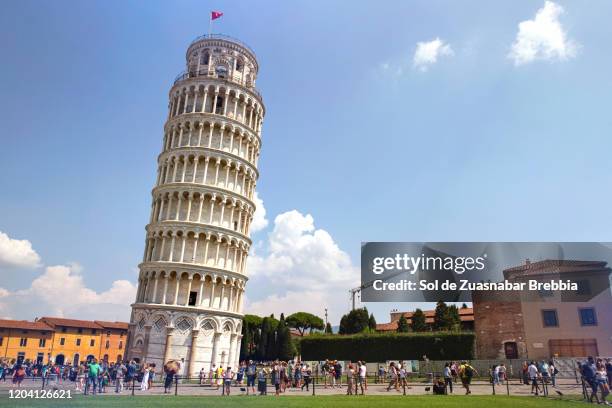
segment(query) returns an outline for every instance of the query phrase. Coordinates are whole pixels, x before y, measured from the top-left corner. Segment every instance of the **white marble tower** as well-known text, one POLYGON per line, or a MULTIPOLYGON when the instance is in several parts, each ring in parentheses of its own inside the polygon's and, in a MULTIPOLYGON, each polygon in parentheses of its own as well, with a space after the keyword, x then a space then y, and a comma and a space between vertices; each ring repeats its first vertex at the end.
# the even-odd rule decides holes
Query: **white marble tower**
POLYGON ((140 271, 136 301, 132 306, 128 345, 128 357, 162 366, 168 359, 182 360, 182 375, 195 375, 203 366, 207 372, 212 364, 237 367, 241 335, 242 304, 246 281, 246 261, 250 244, 249 231, 255 209, 253 195, 258 175, 257 165, 261 146, 261 128, 265 110, 261 96, 255 87, 258 65, 254 52, 242 42, 222 35, 205 35, 194 40, 186 50, 187 70, 176 78, 169 92, 169 113, 164 128, 163 148, 158 158, 157 182, 152 191, 152 205, 150 221, 146 228, 146 242, 143 262, 139 265, 140 271))

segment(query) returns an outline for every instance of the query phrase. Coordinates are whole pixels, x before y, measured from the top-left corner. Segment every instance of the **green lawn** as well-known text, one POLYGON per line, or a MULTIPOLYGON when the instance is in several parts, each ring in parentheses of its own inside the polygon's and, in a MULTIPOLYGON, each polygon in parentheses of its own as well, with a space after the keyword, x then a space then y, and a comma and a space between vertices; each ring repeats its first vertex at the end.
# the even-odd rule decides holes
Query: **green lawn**
POLYGON ((310 408, 327 407, 340 408, 379 407, 383 408, 392 407, 407 407, 405 406, 436 408, 481 408, 514 408, 518 406, 522 408, 546 408, 575 407, 575 404, 567 401, 530 397, 486 396, 361 396, 291 396, 277 397, 269 396, 265 397, 251 396, 214 397, 172 396, 120 396, 85 397, 80 395, 70 400, 10 400, 6 397, 0 397, 0 407, 68 407, 149 408, 198 407, 213 406, 217 408, 231 407, 252 408, 274 407, 291 408, 310 408))

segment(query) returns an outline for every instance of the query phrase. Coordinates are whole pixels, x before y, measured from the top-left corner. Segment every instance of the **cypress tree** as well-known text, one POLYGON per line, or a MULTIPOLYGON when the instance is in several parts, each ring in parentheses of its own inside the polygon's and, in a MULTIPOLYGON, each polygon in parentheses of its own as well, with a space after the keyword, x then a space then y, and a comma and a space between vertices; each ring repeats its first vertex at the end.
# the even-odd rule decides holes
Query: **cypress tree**
POLYGON ((374 314, 370 314, 369 321, 368 320, 368 325, 369 329, 373 332, 376 330, 376 326, 377 324, 374 316, 372 315, 374 314))
POLYGON ((405 333, 409 331, 409 327, 408 322, 404 315, 402 314, 398 322, 397 332, 401 333, 405 333))
POLYGON ((290 333, 289 328, 287 325, 283 314, 281 314, 280 320, 276 330, 277 334, 276 338, 277 342, 277 357, 281 360, 286 361, 292 359, 294 352, 290 333))
POLYGON ((435 310, 434 315, 434 319, 433 328, 436 330, 445 330, 449 329, 448 318, 448 308, 446 304, 442 301, 438 301, 435 310))
POLYGON ((271 331, 270 322, 269 317, 264 317, 261 324, 261 329, 260 340, 257 346, 256 351, 256 357, 259 361, 263 361, 267 359, 268 344, 270 331, 271 331))
POLYGON ((413 314, 411 318, 411 327, 414 332, 422 332, 427 330, 426 320, 425 316, 423 312, 420 308, 417 308, 413 314))

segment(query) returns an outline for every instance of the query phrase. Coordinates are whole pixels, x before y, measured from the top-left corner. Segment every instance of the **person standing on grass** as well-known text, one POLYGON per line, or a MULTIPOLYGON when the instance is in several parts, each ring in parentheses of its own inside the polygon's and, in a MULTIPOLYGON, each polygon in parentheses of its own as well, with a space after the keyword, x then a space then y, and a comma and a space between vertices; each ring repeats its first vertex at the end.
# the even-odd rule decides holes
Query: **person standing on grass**
POLYGON ((229 368, 229 365, 223 373, 223 390, 222 395, 225 395, 230 396, 231 384, 234 374, 230 366, 229 368))
POLYGON ((238 386, 242 386, 243 380, 246 370, 246 366, 245 362, 241 362, 239 368, 238 372, 236 374, 236 382, 238 386))
POLYGON ((301 388, 302 391, 306 386, 306 391, 309 391, 309 384, 310 386, 312 372, 310 366, 306 364, 304 367, 303 374, 302 372, 303 378, 303 382, 301 388))
POLYGON ((141 383, 141 391, 146 391, 148 388, 149 384, 149 380, 150 370, 147 364, 146 363, 143 367, 143 375, 141 383))
POLYGON ((389 366, 389 370, 388 370, 390 378, 390 381, 386 391, 390 391, 391 387, 398 388, 397 384, 398 382, 398 375, 397 368, 395 364, 395 362, 391 362, 389 366))
POLYGON ((275 389, 275 396, 281 395, 280 394, 281 380, 280 369, 280 365, 278 361, 275 361, 272 370, 272 381, 274 385, 275 389))
POLYGON ((204 367, 202 367, 199 373, 199 384, 202 386, 205 380, 205 372, 204 367))
POLYGON ((531 384, 531 393, 534 394, 534 389, 535 391, 535 396, 539 395, 539 387, 538 382, 539 374, 540 374, 535 362, 533 360, 528 367, 528 374, 531 384))
POLYGON ((554 364, 554 363, 551 359, 548 363, 549 369, 549 374, 551 379, 551 383, 553 387, 556 387, 556 377, 558 373, 558 370, 554 364))
POLYGON ((247 395, 250 387, 253 394, 255 393, 255 379, 257 371, 257 367, 253 360, 249 360, 246 370, 247 382, 247 395))
POLYGON ((547 362, 543 360, 542 360, 540 364, 540 366, 539 370, 541 374, 544 383, 547 384, 549 383, 550 374, 549 370, 549 366, 547 362))
POLYGON ((462 361, 459 370, 459 375, 461 379, 462 385, 466 390, 466 395, 471 394, 470 385, 473 377, 477 375, 477 370, 466 361, 462 361))
POLYGON ((100 370, 100 366, 94 357, 87 365, 88 370, 87 379, 86 389, 85 390, 85 394, 88 394, 89 388, 90 383, 92 387, 92 393, 95 397, 97 391, 97 387, 98 377, 100 370))
POLYGON ((346 395, 353 395, 353 388, 355 371, 353 365, 349 364, 347 372, 347 390, 346 395))
POLYGON ((258 387, 259 395, 267 395, 267 372, 264 366, 260 366, 259 370, 257 371, 258 387))
POLYGON ((223 369, 221 365, 216 369, 215 375, 216 387, 217 391, 221 385, 222 387, 223 381, 223 369))
POLYGON ((359 362, 358 363, 358 383, 361 390, 361 395, 364 395, 365 391, 366 388, 367 390, 367 382, 366 384, 367 378, 366 379, 367 373, 367 367, 365 363, 366 362, 361 361, 359 362))
POLYGON ((445 385, 450 393, 451 395, 453 392, 453 384, 451 368, 451 364, 447 362, 445 365, 443 372, 444 379, 445 385))
POLYGON ((499 371, 498 375, 500 383, 503 384, 507 379, 507 369, 504 363, 501 363, 498 367, 498 371, 499 371))
POLYGON ((121 393, 123 390, 123 380, 124 380, 127 369, 123 363, 124 362, 118 362, 115 366, 115 393, 121 393))
POLYGON ((208 374, 209 380, 209 384, 212 388, 214 381, 214 379, 216 371, 216 364, 212 364, 210 367, 209 372, 209 376, 208 374))

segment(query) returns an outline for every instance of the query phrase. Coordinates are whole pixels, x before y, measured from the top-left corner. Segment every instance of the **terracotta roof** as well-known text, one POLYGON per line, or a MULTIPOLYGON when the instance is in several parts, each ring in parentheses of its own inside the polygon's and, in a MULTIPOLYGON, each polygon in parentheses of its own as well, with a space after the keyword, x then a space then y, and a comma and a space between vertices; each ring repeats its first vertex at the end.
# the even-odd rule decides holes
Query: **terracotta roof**
POLYGON ((63 318, 47 317, 42 317, 37 321, 42 321, 48 324, 53 327, 57 326, 74 327, 80 328, 99 329, 104 328, 93 321, 80 320, 63 318))
POLYGON ((597 272, 610 274, 612 269, 606 266, 608 262, 602 261, 561 260, 545 260, 536 262, 526 262, 525 264, 503 270, 505 279, 512 277, 529 276, 563 273, 574 273, 597 272))
POLYGON ((129 323, 125 322, 112 322, 95 320, 94 322, 100 326, 106 329, 115 329, 128 330, 129 323))
POLYGON ((384 323, 378 324, 377 322, 376 329, 378 331, 393 331, 397 330, 397 321, 393 321, 393 322, 388 323, 384 323))
MULTIPOLYGON (((459 313, 461 321, 472 321, 474 320, 473 316, 474 312, 473 313, 473 308, 459 308, 459 313)), ((397 321, 401 317, 402 313, 406 319, 410 320, 415 311, 411 311, 409 312, 392 312, 391 317, 392 321, 397 321)), ((423 312, 426 318, 426 323, 433 323, 433 319, 435 315, 435 310, 425 310, 423 312)))
MULTIPOLYGON (((396 331, 398 322, 402 314, 407 320, 409 325, 411 322, 411 318, 414 313, 413 310, 409 312, 391 312, 391 322, 378 324, 376 326, 376 331, 396 331)), ((459 313, 461 322, 470 322, 474 321, 473 308, 460 308, 459 313)), ((422 312, 425 314, 425 323, 430 325, 434 323, 435 310, 427 310, 422 312)))
POLYGON ((39 321, 33 322, 22 320, 10 320, 0 319, 0 328, 18 329, 33 330, 38 330, 51 331, 54 329, 48 325, 44 323, 39 321))

